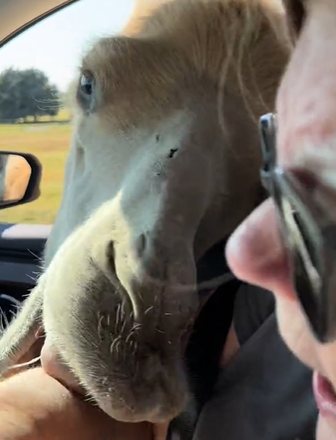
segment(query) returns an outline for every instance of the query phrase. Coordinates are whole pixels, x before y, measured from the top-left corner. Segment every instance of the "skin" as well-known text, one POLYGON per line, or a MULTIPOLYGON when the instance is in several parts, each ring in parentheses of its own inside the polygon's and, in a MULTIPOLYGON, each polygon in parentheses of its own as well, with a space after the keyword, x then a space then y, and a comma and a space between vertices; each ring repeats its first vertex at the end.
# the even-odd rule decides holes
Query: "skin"
POLYGON ((74 93, 75 118, 73 139, 66 166, 64 192, 60 208, 46 248, 43 274, 17 317, 6 330, 0 341, 0 376, 34 343, 36 330, 42 325, 49 349, 73 376, 75 380, 108 415, 119 421, 164 423, 179 415, 190 398, 183 360, 183 353, 190 329, 198 312, 198 297, 196 291, 196 264, 211 246, 230 234, 251 211, 260 198, 259 170, 261 163, 258 133, 255 122, 260 114, 274 110, 275 97, 290 51, 281 8, 266 1, 201 2, 176 0, 162 6, 145 23, 139 34, 127 39, 119 36, 100 40, 83 59, 81 72, 76 79, 74 93), (94 88, 90 96, 83 95, 87 85, 94 76, 94 88))
POLYGON ((35 368, 13 376, 0 384, 0 429, 2 438, 9 440, 71 440, 94 440, 98 439, 107 440, 153 440, 152 427, 149 423, 137 424, 126 424, 115 421, 93 406, 77 398, 57 380, 46 374, 42 368, 35 368))
MULTIPOLYGON (((335 146, 336 126, 335 122, 336 100, 334 94, 336 87, 336 3, 332 0, 306 0, 305 4, 306 8, 306 19, 298 34, 294 52, 278 93, 277 108, 279 125, 278 144, 278 161, 284 168, 296 166, 311 171, 317 180, 325 184, 335 193, 336 189, 335 178, 336 156, 335 146)), ((312 335, 293 292, 284 250, 279 237, 273 204, 268 200, 257 209, 240 225, 232 236, 227 246, 226 253, 230 266, 238 277, 248 282, 273 291, 276 299, 277 307, 277 316, 282 337, 295 355, 310 367, 324 376, 336 387, 336 343, 319 344, 312 335)), ((327 440, 336 439, 336 425, 334 420, 323 412, 320 413, 317 435, 317 440, 327 440)))
MULTIPOLYGON (((35 358, 41 353, 42 368, 38 366, 29 370, 25 367, 18 368, 6 374, 6 379, 0 382, 0 431, 3 439, 10 440, 143 440, 166 440, 168 424, 154 425, 145 422, 134 424, 121 423, 114 420, 85 400, 81 394, 82 390, 76 380, 66 367, 59 360, 55 362, 59 355, 46 343, 41 335, 37 334, 35 342, 32 347, 19 361, 23 363, 35 358)), ((232 325, 222 355, 221 365, 225 366, 239 349, 239 344, 232 325)))
POLYGON ((2 154, 0 157, 1 166, 0 183, 0 200, 6 202, 13 202, 21 200, 25 194, 28 186, 31 175, 31 168, 27 161, 23 157, 16 155, 7 155, 2 154))
POLYGON ((0 382, 0 430, 2 439, 11 440, 132 440, 165 440, 167 426, 154 426, 148 423, 128 424, 115 421, 81 396, 81 390, 71 373, 54 361, 55 355, 44 345, 44 338, 37 334, 35 342, 27 353, 19 360, 23 363, 34 358, 42 352, 42 365, 31 368, 25 367, 18 368, 7 373, 5 379, 0 382))

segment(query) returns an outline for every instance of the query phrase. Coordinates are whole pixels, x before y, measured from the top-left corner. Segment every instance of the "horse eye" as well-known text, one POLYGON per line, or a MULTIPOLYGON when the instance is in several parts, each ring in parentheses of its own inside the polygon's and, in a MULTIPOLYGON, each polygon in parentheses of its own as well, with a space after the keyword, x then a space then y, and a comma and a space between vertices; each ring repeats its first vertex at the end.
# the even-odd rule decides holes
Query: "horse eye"
POLYGON ((93 94, 94 88, 94 79, 93 75, 89 72, 83 72, 80 78, 80 90, 83 95, 90 96, 93 94))

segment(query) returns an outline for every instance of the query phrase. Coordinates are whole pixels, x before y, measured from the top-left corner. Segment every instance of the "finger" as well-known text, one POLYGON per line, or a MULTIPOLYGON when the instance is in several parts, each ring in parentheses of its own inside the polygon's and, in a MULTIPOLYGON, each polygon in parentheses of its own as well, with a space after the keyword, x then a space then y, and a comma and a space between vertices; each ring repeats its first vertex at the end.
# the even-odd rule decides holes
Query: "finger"
POLYGON ((153 425, 153 434, 154 440, 166 440, 168 433, 169 423, 164 423, 166 424, 157 424, 153 425))
POLYGON ((59 354, 58 350, 50 343, 50 339, 47 337, 42 348, 41 353, 41 365, 44 371, 50 376, 57 380, 61 383, 68 388, 81 394, 85 394, 85 392, 79 384, 75 376, 70 370, 64 363, 59 354))
POLYGON ((8 440, 95 440, 99 439, 114 440, 152 440, 152 428, 149 423, 129 424, 117 422, 95 407, 78 399, 60 383, 48 375, 40 368, 36 368, 29 371, 26 371, 0 383, 0 438, 8 440))
POLYGON ((44 342, 44 338, 42 337, 43 331, 39 329, 35 336, 36 338, 35 342, 30 346, 26 352, 24 352, 18 360, 16 365, 14 365, 7 369, 3 374, 2 379, 6 379, 11 377, 23 371, 35 366, 39 362, 41 350, 44 342))
MULTIPOLYGON (((57 349, 50 343, 50 340, 47 336, 41 352, 41 364, 44 371, 47 374, 71 391, 75 391, 77 395, 85 395, 85 390, 82 388, 74 375, 64 363, 61 358, 57 349)), ((153 433, 152 434, 153 439, 148 437, 148 440, 166 440, 168 431, 169 423, 164 424, 158 424, 152 426, 153 433)), ((140 428, 137 428, 137 424, 133 424, 135 434, 138 429, 142 432, 140 428)), ((126 428, 126 424, 121 424, 125 430, 126 428)))

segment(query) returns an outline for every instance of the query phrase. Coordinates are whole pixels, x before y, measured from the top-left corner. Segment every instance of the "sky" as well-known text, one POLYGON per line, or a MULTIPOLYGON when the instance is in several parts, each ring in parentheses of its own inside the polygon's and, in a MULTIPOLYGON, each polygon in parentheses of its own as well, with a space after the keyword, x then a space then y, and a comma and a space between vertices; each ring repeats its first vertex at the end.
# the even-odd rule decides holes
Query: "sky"
POLYGON ((118 33, 126 23, 135 5, 135 0, 82 0, 52 15, 21 34, 0 49, 0 73, 7 68, 12 67, 23 69, 34 67, 45 72, 53 83, 57 85, 61 91, 65 91, 73 77, 80 60, 81 55, 89 43, 100 37, 118 33))

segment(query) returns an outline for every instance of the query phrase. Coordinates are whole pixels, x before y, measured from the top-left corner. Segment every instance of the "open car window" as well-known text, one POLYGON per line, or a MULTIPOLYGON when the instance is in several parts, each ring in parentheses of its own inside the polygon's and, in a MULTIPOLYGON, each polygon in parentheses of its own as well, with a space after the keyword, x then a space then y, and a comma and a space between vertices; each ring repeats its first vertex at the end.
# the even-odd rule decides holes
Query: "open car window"
POLYGON ((35 155, 42 165, 42 174, 39 197, 32 202, 0 210, 0 308, 9 320, 12 316, 13 304, 7 301, 9 297, 21 302, 35 284, 36 278, 40 272, 44 246, 49 234, 60 203, 63 187, 63 174, 71 136, 71 111, 68 105, 69 86, 78 68, 80 57, 95 39, 122 31, 133 11, 135 0, 46 0, 42 2, 33 0, 0 0, 0 151, 28 153, 35 155), (13 33, 26 24, 31 25, 13 38, 13 33))
POLYGON ((43 169, 40 198, 31 203, 0 211, 0 222, 32 224, 53 224, 62 193, 64 166, 69 146, 71 134, 71 113, 67 101, 70 84, 76 73, 81 55, 96 38, 121 32, 126 24, 133 9, 134 0, 80 0, 47 17, 19 35, 0 48, 0 150, 26 152, 36 155, 41 162, 43 169))

